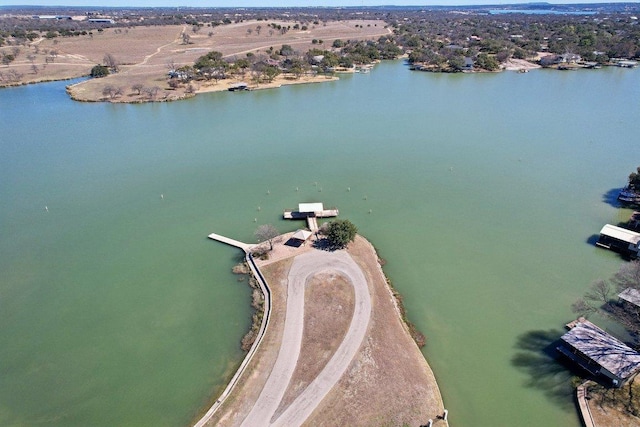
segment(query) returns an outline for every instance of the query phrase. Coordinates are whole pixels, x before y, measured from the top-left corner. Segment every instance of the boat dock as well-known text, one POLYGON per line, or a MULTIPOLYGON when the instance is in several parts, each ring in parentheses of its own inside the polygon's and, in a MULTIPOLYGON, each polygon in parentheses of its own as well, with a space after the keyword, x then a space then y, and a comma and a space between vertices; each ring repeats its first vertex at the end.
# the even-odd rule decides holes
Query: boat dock
POLYGON ((208 234, 208 238, 242 249, 246 253, 248 253, 254 245, 252 244, 248 244, 214 233, 208 234))
POLYGON ((300 203, 297 211, 286 209, 283 214, 283 219, 306 219, 309 230, 313 232, 317 231, 319 227, 318 228, 317 218, 337 217, 339 213, 338 209, 336 208, 325 209, 322 203, 300 203))

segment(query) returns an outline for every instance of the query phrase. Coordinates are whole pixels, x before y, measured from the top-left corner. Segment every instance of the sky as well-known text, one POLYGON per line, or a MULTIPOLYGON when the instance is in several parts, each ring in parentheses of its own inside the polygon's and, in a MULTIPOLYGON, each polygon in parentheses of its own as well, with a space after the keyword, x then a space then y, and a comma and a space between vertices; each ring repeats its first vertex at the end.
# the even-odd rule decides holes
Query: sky
MULTIPOLYGON (((38 5, 49 6, 53 5, 76 6, 138 7, 176 7, 180 6, 199 7, 306 7, 324 6, 328 7, 349 6, 370 6, 389 5, 418 6, 422 5, 433 6, 440 5, 444 6, 461 5, 488 5, 529 3, 533 0, 310 0, 269 0, 265 1, 255 0, 12 0, 0 0, 0 5, 38 5)), ((561 4, 590 3, 604 3, 600 0, 562 0, 560 1, 552 1, 548 3, 561 4)), ((629 0, 609 0, 608 3, 619 2, 629 2, 629 0)))

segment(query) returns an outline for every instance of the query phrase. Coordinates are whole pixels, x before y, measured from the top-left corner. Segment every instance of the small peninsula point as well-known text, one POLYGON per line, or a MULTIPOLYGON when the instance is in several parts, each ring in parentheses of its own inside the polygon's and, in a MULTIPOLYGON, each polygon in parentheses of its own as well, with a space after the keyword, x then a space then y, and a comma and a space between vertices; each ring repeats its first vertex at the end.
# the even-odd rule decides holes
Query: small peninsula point
POLYGON ((294 233, 282 235, 269 254, 269 259, 252 260, 266 281, 271 299, 268 327, 255 352, 231 391, 213 413, 209 412, 197 425, 216 426, 243 426, 258 425, 289 426, 363 426, 382 425, 397 426, 448 425, 447 414, 433 373, 402 320, 397 302, 388 284, 373 246, 359 234, 344 250, 328 251, 316 248, 313 240, 295 248, 284 244, 294 233))

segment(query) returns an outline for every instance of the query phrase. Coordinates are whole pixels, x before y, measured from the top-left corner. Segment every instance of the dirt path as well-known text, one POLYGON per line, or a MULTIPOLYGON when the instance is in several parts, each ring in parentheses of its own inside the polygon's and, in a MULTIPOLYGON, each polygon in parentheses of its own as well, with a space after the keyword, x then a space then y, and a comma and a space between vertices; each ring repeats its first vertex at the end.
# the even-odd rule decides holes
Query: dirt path
POLYGON ((345 251, 334 252, 312 251, 295 258, 288 277, 289 281, 285 329, 281 347, 274 367, 255 405, 242 424, 244 426, 265 425, 265 419, 268 425, 279 426, 299 426, 304 422, 342 376, 357 353, 365 337, 371 314, 371 300, 366 279, 361 269, 345 251), (335 271, 349 279, 354 287, 355 295, 355 308, 352 320, 344 339, 334 355, 317 377, 311 383, 276 420, 271 420, 286 391, 298 361, 304 325, 304 291, 307 280, 318 272, 335 271))

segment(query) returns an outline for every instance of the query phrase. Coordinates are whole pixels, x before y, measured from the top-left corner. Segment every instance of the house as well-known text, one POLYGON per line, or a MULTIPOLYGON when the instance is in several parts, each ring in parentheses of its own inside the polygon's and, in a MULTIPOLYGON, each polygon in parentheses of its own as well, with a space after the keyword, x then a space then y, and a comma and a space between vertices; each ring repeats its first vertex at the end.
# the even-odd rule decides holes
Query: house
POLYGON ((464 57, 464 67, 463 69, 467 71, 472 71, 474 68, 474 62, 472 58, 470 57, 464 57))
POLYGON ((581 56, 577 54, 571 53, 566 53, 561 55, 560 54, 559 61, 561 63, 570 64, 574 64, 580 61, 581 60, 581 56))
POLYGON ((621 387, 627 381, 634 377, 640 370, 640 354, 619 340, 587 320, 581 318, 571 323, 573 327, 561 337, 557 351, 574 362, 597 378, 616 387, 621 387))
POLYGON ((608 224, 607 224, 601 229, 597 243, 596 244, 597 246, 616 251, 627 257, 634 259, 638 258, 640 250, 640 233, 635 232, 627 229, 608 224))

